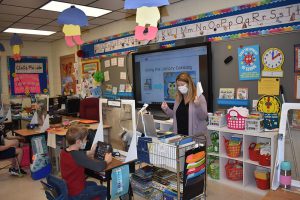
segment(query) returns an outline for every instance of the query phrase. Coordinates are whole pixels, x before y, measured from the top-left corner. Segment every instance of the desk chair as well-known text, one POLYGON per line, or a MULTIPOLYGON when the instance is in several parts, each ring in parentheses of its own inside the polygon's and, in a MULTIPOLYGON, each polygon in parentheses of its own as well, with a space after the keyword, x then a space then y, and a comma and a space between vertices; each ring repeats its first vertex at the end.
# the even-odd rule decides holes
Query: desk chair
POLYGON ((99 99, 97 98, 86 98, 80 101, 80 111, 79 109, 80 118, 84 119, 95 120, 99 121, 99 99))
POLYGON ((70 200, 70 198, 68 196, 68 191, 67 186, 64 180, 50 174, 47 178, 47 183, 40 181, 44 189, 46 197, 49 200, 70 200))

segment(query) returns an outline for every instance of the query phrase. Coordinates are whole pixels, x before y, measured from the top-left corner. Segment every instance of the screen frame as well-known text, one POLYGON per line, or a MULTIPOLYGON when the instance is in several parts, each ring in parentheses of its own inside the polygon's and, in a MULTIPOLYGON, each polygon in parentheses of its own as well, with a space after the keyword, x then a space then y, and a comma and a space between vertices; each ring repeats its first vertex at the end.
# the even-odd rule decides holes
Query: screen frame
MULTIPOLYGON (((171 50, 186 49, 196 47, 206 46, 207 48, 207 65, 204 69, 199 68, 199 73, 200 75, 199 80, 201 80, 202 86, 204 91, 204 95, 207 102, 207 106, 208 112, 212 112, 213 110, 213 102, 212 81, 212 57, 211 46, 211 42, 201 42, 203 43, 186 44, 188 45, 177 46, 169 48, 161 48, 153 50, 145 51, 141 51, 133 53, 132 56, 133 87, 133 91, 134 97, 136 104, 136 108, 140 108, 144 105, 136 100, 136 95, 137 90, 136 83, 137 79, 136 74, 135 56, 140 55, 152 53, 171 51, 171 50)), ((149 104, 149 110, 153 109, 158 110, 156 109, 160 109, 161 105, 159 104, 149 104)), ((168 103, 169 107, 173 108, 174 104, 175 103, 168 103)))

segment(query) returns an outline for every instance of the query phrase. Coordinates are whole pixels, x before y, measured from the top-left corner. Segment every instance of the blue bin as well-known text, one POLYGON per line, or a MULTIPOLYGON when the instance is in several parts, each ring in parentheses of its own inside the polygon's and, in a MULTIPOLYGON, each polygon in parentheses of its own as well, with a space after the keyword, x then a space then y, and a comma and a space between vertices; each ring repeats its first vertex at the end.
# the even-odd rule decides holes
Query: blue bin
POLYGON ((41 169, 35 172, 31 172, 31 176, 33 180, 37 180, 42 179, 48 176, 51 172, 51 165, 50 163, 41 169))

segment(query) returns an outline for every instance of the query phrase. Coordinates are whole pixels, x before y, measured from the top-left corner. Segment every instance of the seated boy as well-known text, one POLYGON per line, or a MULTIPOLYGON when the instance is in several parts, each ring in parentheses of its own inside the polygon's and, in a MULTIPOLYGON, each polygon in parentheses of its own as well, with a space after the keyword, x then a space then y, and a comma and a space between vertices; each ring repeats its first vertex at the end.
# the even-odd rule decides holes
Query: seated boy
POLYGON ((103 186, 99 186, 94 182, 85 182, 85 174, 84 172, 86 168, 99 172, 103 171, 106 167, 112 160, 112 154, 105 154, 105 161, 94 160, 95 147, 94 145, 90 151, 80 151, 80 149, 85 149, 87 135, 88 131, 86 128, 78 126, 73 126, 68 129, 66 136, 66 139, 69 145, 65 150, 61 151, 61 173, 62 177, 66 182, 68 189, 69 196, 74 198, 83 199, 99 199, 103 200, 106 199, 106 188, 103 186))
MULTIPOLYGON (((4 139, 4 129, 0 130, 0 160, 3 159, 7 159, 12 158, 16 156, 19 163, 20 165, 23 156, 23 152, 21 148, 18 147, 18 141, 4 139)), ((9 168, 9 172, 13 175, 19 175, 19 170, 15 159, 12 159, 12 166, 13 167, 9 168)), ((27 174, 24 170, 20 168, 20 173, 23 174, 27 174)))

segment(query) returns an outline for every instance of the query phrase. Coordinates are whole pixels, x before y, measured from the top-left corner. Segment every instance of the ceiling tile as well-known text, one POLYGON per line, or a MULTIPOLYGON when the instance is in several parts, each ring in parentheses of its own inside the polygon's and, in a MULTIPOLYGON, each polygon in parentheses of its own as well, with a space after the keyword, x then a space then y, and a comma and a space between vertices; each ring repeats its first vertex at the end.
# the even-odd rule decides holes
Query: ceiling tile
POLYGON ((15 15, 5 14, 1 13, 3 14, 0 13, 0 18, 3 22, 4 21, 14 22, 22 18, 24 16, 15 15))
POLYGON ((45 4, 45 3, 49 1, 47 0, 3 0, 2 3, 3 4, 15 6, 18 6, 32 8, 38 8, 45 4))
POLYGON ((97 18, 92 20, 91 21, 90 19, 89 24, 94 25, 101 25, 109 23, 115 20, 109 19, 97 18))
POLYGON ((18 7, 14 6, 10 6, 1 4, 0 7, 0 13, 11 14, 15 14, 17 13, 19 15, 26 15, 33 11, 33 9, 29 8, 18 7))
POLYGON ((169 2, 170 4, 182 1, 184 0, 169 0, 169 2))
POLYGON ((30 29, 36 29, 41 25, 26 23, 16 23, 12 25, 11 28, 15 28, 30 29))
POLYGON ((60 27, 62 26, 58 24, 57 21, 58 20, 54 20, 50 23, 46 25, 55 26, 60 27))
POLYGON ((28 16, 33 17, 42 18, 53 19, 57 19, 59 14, 61 13, 57 12, 44 10, 36 10, 28 16))
POLYGON ((132 14, 136 14, 136 9, 132 9, 124 10, 126 9, 121 9, 117 11, 120 12, 129 13, 132 14))
POLYGON ((24 35, 21 34, 22 39, 24 40, 28 39, 37 40, 44 37, 46 36, 38 35, 34 35, 22 34, 24 35))
POLYGON ((57 39, 53 39, 46 37, 38 40, 40 42, 52 42, 56 40, 57 39))
POLYGON ((55 31, 61 31, 61 27, 55 26, 51 26, 47 25, 45 26, 39 27, 38 30, 55 31))
POLYGON ((64 37, 64 33, 60 32, 57 32, 49 36, 50 37, 56 38, 60 37, 64 37))
POLYGON ((91 3, 97 1, 95 0, 83 0, 85 1, 81 0, 60 0, 61 2, 74 3, 74 4, 87 5, 91 3))
POLYGON ((0 22, 0 27, 9 27, 12 23, 13 22, 1 21, 0 22))
POLYGON ((105 9, 112 10, 116 10, 120 9, 124 7, 124 1, 122 0, 99 0, 94 3, 90 4, 89 6, 105 9))
POLYGON ((119 20, 125 18, 126 18, 133 15, 133 14, 128 13, 118 12, 115 11, 115 12, 110 13, 103 16, 101 17, 107 19, 119 20))
POLYGON ((27 23, 38 24, 43 25, 48 23, 52 21, 51 19, 39 18, 30 17, 26 17, 22 19, 18 22, 27 23))

